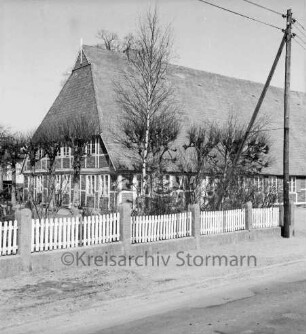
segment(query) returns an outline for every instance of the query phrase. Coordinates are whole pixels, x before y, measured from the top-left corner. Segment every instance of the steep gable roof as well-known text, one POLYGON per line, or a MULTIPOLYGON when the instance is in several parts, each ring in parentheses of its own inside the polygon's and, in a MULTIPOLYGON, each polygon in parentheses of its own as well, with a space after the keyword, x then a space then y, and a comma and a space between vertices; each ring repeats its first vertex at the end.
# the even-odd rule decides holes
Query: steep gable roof
MULTIPOLYGON (((127 58, 122 54, 101 49, 95 46, 83 46, 83 61, 81 65, 79 56, 74 70, 43 121, 65 116, 73 117, 77 113, 88 115, 95 118, 100 125, 101 136, 115 168, 120 169, 132 168, 131 160, 127 151, 123 149, 117 139, 119 128, 120 110, 116 102, 116 96, 114 90, 114 81, 120 80, 121 70, 127 66, 127 58)), ((179 66, 171 65, 170 80, 174 85, 178 101, 180 102, 182 112, 183 128, 175 144, 180 148, 186 141, 186 131, 191 124, 200 124, 205 121, 223 123, 231 112, 237 114, 242 122, 247 123, 250 119, 262 89, 263 85, 258 83, 233 78, 179 66)), ((290 175, 306 175, 306 136, 304 136, 306 123, 306 94, 298 92, 291 92, 290 128, 290 175)), ((271 144, 271 153, 274 163, 264 172, 268 174, 282 175, 283 125, 283 89, 270 86, 260 111, 260 115, 269 115, 272 122, 268 125, 271 144)))
MULTIPOLYGON (((242 122, 248 123, 253 112, 263 87, 262 84, 179 66, 172 65, 170 79, 175 88, 178 99, 182 107, 183 128, 176 143, 179 148, 186 142, 186 131, 191 124, 200 124, 204 121, 223 123, 230 113, 236 113, 242 122)), ((126 57, 119 53, 105 50, 92 46, 84 46, 84 52, 92 66, 93 76, 103 138, 117 166, 131 165, 124 155, 122 148, 116 143, 112 129, 116 129, 121 112, 115 102, 116 98, 113 88, 114 80, 120 79, 120 72, 127 64, 126 57)), ((290 174, 295 175, 306 175, 306 138, 305 134, 306 118, 306 94, 299 92, 291 92, 290 131, 290 174)), ((264 173, 282 175, 283 129, 283 89, 270 86, 260 111, 260 115, 266 115, 271 119, 268 128, 272 130, 269 133, 271 144, 271 154, 273 161, 270 167, 266 169, 264 173)))
POLYGON ((85 116, 91 118, 99 125, 99 115, 97 107, 91 67, 86 58, 80 64, 80 57, 78 57, 73 70, 59 94, 38 128, 37 132, 45 126, 53 122, 54 122, 66 119, 71 119, 77 116, 85 116))

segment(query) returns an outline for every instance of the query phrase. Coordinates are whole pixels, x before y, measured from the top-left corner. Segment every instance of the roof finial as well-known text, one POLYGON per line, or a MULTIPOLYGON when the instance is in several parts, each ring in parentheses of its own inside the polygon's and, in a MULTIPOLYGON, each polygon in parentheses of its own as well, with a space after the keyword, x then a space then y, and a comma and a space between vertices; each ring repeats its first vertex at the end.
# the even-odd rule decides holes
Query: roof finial
POLYGON ((80 64, 82 64, 82 60, 83 50, 83 40, 81 37, 80 42, 80 64))

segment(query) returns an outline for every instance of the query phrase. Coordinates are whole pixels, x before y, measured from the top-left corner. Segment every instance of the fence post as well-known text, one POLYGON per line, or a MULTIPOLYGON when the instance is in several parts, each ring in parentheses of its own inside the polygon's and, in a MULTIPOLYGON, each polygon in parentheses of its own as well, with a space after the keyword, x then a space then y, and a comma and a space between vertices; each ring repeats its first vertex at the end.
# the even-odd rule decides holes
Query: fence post
POLYGON ((131 209, 130 204, 126 203, 125 203, 118 205, 118 209, 120 216, 120 241, 122 242, 125 252, 128 253, 130 249, 131 245, 131 209))
POLYGON ((244 204, 245 214, 245 229, 250 231, 252 228, 252 204, 250 201, 244 204))
POLYGON ((23 209, 21 210, 17 210, 15 215, 18 225, 18 254, 21 256, 23 267, 26 271, 31 271, 31 253, 32 231, 32 214, 30 209, 23 209))
POLYGON ((293 201, 291 199, 290 201, 290 227, 289 225, 290 231, 290 237, 296 236, 295 235, 295 205, 293 201))
POLYGON ((188 206, 188 212, 189 210, 192 214, 192 223, 191 221, 192 227, 192 235, 196 240, 196 244, 197 248, 200 248, 200 243, 201 227, 200 208, 199 204, 191 204, 189 205, 188 206))

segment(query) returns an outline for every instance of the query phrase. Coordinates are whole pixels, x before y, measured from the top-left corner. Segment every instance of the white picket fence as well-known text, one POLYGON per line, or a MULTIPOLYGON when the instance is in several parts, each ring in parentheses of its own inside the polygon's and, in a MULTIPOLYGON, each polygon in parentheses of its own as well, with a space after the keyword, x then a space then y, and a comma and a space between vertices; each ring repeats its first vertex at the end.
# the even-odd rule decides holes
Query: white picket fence
POLYGON ((245 229, 245 209, 236 209, 238 210, 214 211, 201 211, 201 234, 204 235, 214 234, 237 231, 245 229))
POLYGON ((46 251, 50 250, 71 248, 79 246, 87 246, 97 244, 119 241, 120 237, 119 218, 119 213, 112 214, 84 217, 82 222, 78 217, 60 218, 36 220, 32 219, 32 236, 31 251, 34 252, 46 251))
POLYGON ((7 221, 1 222, 0 220, 0 256, 8 255, 12 255, 16 254, 18 249, 17 238, 18 229, 17 220, 13 220, 15 221, 7 221))
POLYGON ((83 245, 86 246, 95 244, 115 242, 120 240, 120 217, 119 213, 110 214, 95 216, 84 217, 84 221, 83 224, 84 228, 83 239, 83 245))
POLYGON ((279 226, 279 208, 275 207, 270 207, 272 208, 258 208, 252 209, 252 224, 253 228, 266 228, 275 227, 279 226))
POLYGON ((131 223, 132 243, 143 243, 162 240, 166 240, 191 236, 191 212, 185 212, 183 213, 154 216, 141 216, 131 217, 131 223))

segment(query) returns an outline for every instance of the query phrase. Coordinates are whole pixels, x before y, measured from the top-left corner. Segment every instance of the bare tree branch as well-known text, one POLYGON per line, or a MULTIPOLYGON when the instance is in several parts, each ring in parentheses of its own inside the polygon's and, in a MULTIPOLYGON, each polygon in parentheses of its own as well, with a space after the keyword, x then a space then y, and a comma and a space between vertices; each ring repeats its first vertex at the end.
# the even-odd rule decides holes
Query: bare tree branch
MULTIPOLYGON (((114 83, 118 103, 122 111, 120 123, 124 135, 121 139, 122 144, 127 148, 136 152, 139 158, 140 167, 142 171, 141 188, 141 197, 146 195, 148 188, 148 172, 152 172, 158 166, 160 172, 162 168, 162 161, 165 161, 166 153, 171 150, 171 145, 177 137, 180 127, 180 121, 178 117, 178 105, 175 100, 173 89, 167 79, 169 70, 169 62, 171 54, 172 42, 170 28, 162 29, 159 23, 157 12, 155 10, 148 12, 146 16, 140 20, 134 44, 136 48, 129 56, 129 68, 122 73, 120 80, 114 83)), ((167 155, 169 160, 171 155, 167 155)))
POLYGON ((118 36, 116 33, 103 29, 102 29, 97 32, 97 38, 101 39, 106 50, 108 50, 117 51, 119 47, 119 41, 118 36))

